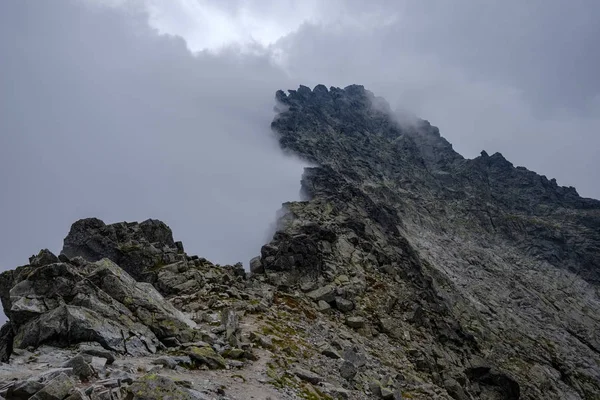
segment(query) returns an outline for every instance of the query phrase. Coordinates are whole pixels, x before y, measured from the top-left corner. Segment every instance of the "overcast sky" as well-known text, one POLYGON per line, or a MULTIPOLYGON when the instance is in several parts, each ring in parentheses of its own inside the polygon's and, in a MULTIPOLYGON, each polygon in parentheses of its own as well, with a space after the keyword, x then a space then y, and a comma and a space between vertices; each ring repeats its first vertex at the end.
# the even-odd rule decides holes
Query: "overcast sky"
POLYGON ((600 2, 593 0, 420 1, 296 0, 1 0, 0 5, 0 269, 7 269, 26 263, 28 257, 45 246, 58 253, 72 221, 94 215, 108 223, 159 218, 168 223, 189 252, 222 263, 247 262, 265 242, 276 213, 284 201, 297 200, 303 163, 281 155, 269 130, 275 90, 296 88, 298 84, 340 86, 357 83, 388 99, 393 108, 407 109, 439 126, 443 135, 466 157, 476 157, 481 150, 502 152, 509 160, 576 188, 584 196, 600 198, 600 77, 600 23, 600 2))

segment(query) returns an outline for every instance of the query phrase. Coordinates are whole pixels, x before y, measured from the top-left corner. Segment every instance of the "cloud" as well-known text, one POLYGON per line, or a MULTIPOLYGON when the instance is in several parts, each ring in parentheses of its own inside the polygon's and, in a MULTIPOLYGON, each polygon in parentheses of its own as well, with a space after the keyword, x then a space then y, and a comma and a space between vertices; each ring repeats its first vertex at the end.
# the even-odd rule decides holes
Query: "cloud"
MULTIPOLYGON (((233 0, 222 2, 211 0, 82 0, 93 6, 106 6, 124 10, 139 9, 147 13, 148 23, 160 33, 185 37, 187 46, 192 52, 209 51, 214 53, 234 44, 241 50, 258 46, 267 46, 295 30, 304 22, 319 20, 326 5, 320 0, 307 0, 300 2, 293 0, 233 0)), ((332 0, 328 5, 339 4, 339 0, 332 0)))
MULTIPOLYGON (((288 74, 308 85, 324 82, 338 86, 359 83, 388 100, 394 109, 406 110, 432 122, 460 153, 467 157, 476 157, 483 148, 491 153, 499 151, 515 164, 524 166, 550 178, 557 178, 559 184, 576 187, 581 195, 600 198, 600 185, 595 173, 600 167, 596 154, 600 144, 600 121, 599 112, 600 84, 590 66, 600 67, 600 59, 595 52, 588 51, 600 33, 588 15, 600 15, 600 5, 588 3, 587 8, 577 1, 573 7, 562 1, 521 3, 507 2, 474 6, 471 2, 404 2, 398 6, 389 5, 390 15, 395 11, 399 22, 363 31, 359 29, 340 30, 324 24, 305 24, 297 31, 281 39, 276 45, 284 56, 280 58, 288 74), (560 37, 565 32, 571 33, 567 38, 560 37)), ((361 6, 356 2, 353 12, 361 13, 361 6)))
POLYGON ((158 35, 146 25, 147 16, 133 9, 94 7, 74 2, 23 2, 3 2, 0 20, 2 61, 0 79, 3 90, 0 100, 0 179, 3 193, 0 197, 1 243, 0 265, 5 269, 26 263, 27 257, 45 246, 58 252, 71 223, 79 218, 95 216, 110 222, 159 218, 168 223, 189 252, 222 263, 246 262, 259 253, 282 202, 298 199, 303 163, 281 154, 271 130, 275 90, 289 85, 285 76, 265 55, 240 55, 231 50, 215 55, 203 53, 192 56, 181 38, 158 35))

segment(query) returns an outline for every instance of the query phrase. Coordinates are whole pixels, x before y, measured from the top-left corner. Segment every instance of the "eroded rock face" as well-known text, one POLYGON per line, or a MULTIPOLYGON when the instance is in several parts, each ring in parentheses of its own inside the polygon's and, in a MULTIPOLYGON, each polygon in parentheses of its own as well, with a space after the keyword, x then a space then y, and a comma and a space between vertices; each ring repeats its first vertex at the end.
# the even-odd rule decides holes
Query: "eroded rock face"
POLYGON ((60 262, 22 267, 7 274, 6 281, 11 276, 7 298, 3 300, 3 306, 14 331, 14 347, 19 348, 36 347, 42 344, 65 346, 80 342, 97 342, 107 349, 134 355, 154 353, 161 345, 160 340, 169 337, 175 337, 183 341, 191 341, 194 337, 193 328, 195 324, 164 299, 151 285, 137 282, 118 266, 107 258, 93 263, 80 262, 76 265, 60 262))
POLYGON ((4 324, 0 329, 0 362, 8 363, 13 350, 14 333, 12 327, 12 323, 9 321, 4 324))
POLYGON ((170 228, 161 221, 149 219, 140 223, 135 222, 131 223, 124 222, 107 225, 102 221, 96 218, 90 218, 77 221, 73 224, 69 233, 64 240, 64 246, 61 253, 70 258, 78 256, 92 262, 105 258, 112 260, 137 280, 152 282, 155 278, 154 268, 183 260, 183 247, 180 242, 175 242, 170 228))
POLYGON ((328 89, 321 85, 312 90, 303 86, 286 94, 280 90, 275 96, 281 105, 272 127, 280 136, 281 147, 319 166, 305 169, 301 189, 308 200, 286 204, 280 230, 263 250, 259 264, 269 282, 291 292, 307 279, 317 282, 316 288, 332 284, 349 321, 364 317, 365 326, 356 328, 366 336, 378 331, 410 348, 406 356, 420 372, 454 396, 508 399, 529 398, 592 398, 600 392, 600 302, 597 295, 600 282, 600 201, 579 197, 574 188, 565 188, 522 167, 516 168, 499 153, 468 160, 456 153, 435 127, 423 120, 399 121, 391 116, 387 104, 359 85, 328 89), (320 237, 306 227, 325 229, 332 234, 320 237), (482 358, 487 365, 482 370, 474 367, 482 358))

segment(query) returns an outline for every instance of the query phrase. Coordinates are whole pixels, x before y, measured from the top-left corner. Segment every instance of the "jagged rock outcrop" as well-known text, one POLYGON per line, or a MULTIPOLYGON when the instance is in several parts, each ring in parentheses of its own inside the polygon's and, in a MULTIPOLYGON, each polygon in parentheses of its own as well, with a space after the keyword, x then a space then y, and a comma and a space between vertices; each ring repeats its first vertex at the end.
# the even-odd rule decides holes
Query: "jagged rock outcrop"
POLYGON ((409 346, 407 354, 414 366, 437 386, 444 387, 454 398, 553 399, 594 398, 600 392, 599 311, 598 285, 600 276, 600 201, 580 198, 574 188, 565 188, 520 166, 516 168, 498 153, 467 160, 452 150, 452 146, 440 136, 439 130, 423 120, 400 121, 394 118, 383 100, 377 98, 360 86, 328 89, 321 85, 312 90, 306 87, 277 94, 279 114, 272 124, 283 148, 319 166, 305 171, 301 186, 308 201, 285 204, 288 212, 272 242, 263 248, 260 264, 270 282, 282 288, 300 287, 307 278, 320 286, 335 283, 338 295, 356 304, 351 314, 362 316, 367 321, 362 331, 385 333, 401 347, 409 346), (314 234, 314 226, 332 233, 325 238, 314 234))
MULTIPOLYGON (((89 262, 94 262, 104 258, 111 260, 138 281, 151 283, 164 296, 181 295, 191 295, 200 291, 215 278, 224 276, 219 274, 213 278, 207 277, 200 271, 210 270, 214 265, 205 259, 197 256, 190 257, 184 252, 183 243, 174 240, 171 229, 162 221, 150 219, 143 222, 121 222, 108 225, 96 218, 87 218, 75 222, 64 240, 64 245, 60 257, 72 258, 80 257, 89 262)), ((241 263, 233 266, 224 266, 219 270, 225 273, 230 281, 245 278, 245 272, 241 263)))
POLYGON ((39 262, 3 273, 1 292, 7 295, 2 300, 5 313, 9 317, 14 335, 13 345, 17 348, 37 347, 42 344, 65 346, 81 342, 95 341, 110 350, 135 355, 154 353, 162 345, 160 340, 174 337, 184 342, 194 340, 193 328, 195 324, 172 306, 149 284, 137 282, 118 266, 108 259, 102 259, 91 264, 78 257, 67 263, 57 262, 58 258, 49 256, 49 250, 43 250, 33 260, 45 259, 43 263, 39 262))
POLYGON ((63 249, 61 253, 70 258, 79 256, 91 262, 106 258, 112 260, 137 280, 152 282, 156 279, 155 268, 184 260, 182 243, 174 241, 171 229, 162 221, 149 219, 141 223, 118 223, 107 225, 102 221, 96 218, 81 219, 72 225, 69 233, 65 239, 63 249))

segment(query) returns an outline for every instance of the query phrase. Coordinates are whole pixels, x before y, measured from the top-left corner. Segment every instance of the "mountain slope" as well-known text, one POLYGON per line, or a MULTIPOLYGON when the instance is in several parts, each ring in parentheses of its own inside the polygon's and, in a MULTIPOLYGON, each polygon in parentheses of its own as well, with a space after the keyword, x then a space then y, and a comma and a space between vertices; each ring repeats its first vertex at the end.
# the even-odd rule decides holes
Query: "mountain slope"
MULTIPOLYGON (((301 184, 310 201, 289 204, 290 215, 283 231, 288 237, 276 236, 273 244, 263 249, 262 261, 267 272, 285 270, 286 285, 306 278, 305 270, 316 271, 317 275, 334 278, 341 270, 353 275, 358 270, 372 276, 374 270, 390 276, 383 279, 395 304, 370 304, 365 300, 370 284, 356 296, 360 313, 371 317, 373 328, 385 331, 388 318, 394 326, 391 335, 401 336, 397 330, 415 328, 425 331, 425 347, 419 337, 420 356, 430 364, 424 367, 439 385, 447 377, 464 380, 474 359, 481 357, 520 383, 521 398, 595 398, 600 391, 600 305, 597 286, 600 281, 600 201, 580 198, 574 188, 565 188, 520 166, 516 168, 498 153, 467 160, 452 150, 451 146, 428 121, 396 122, 383 101, 357 85, 342 89, 317 86, 314 90, 301 86, 297 91, 277 92, 280 112, 272 125, 283 148, 321 166, 307 170, 301 184), (281 251, 282 244, 292 248, 297 235, 306 235, 316 248, 309 256, 299 259, 281 251), (437 351, 453 350, 444 362, 463 356, 449 369, 436 367, 437 351), (333 232, 337 238, 325 245, 316 227, 333 232), (421 312, 421 321, 413 322, 405 316, 421 312), (455 338, 441 324, 454 327, 455 338)), ((499 380, 483 376, 488 383, 499 380)))

